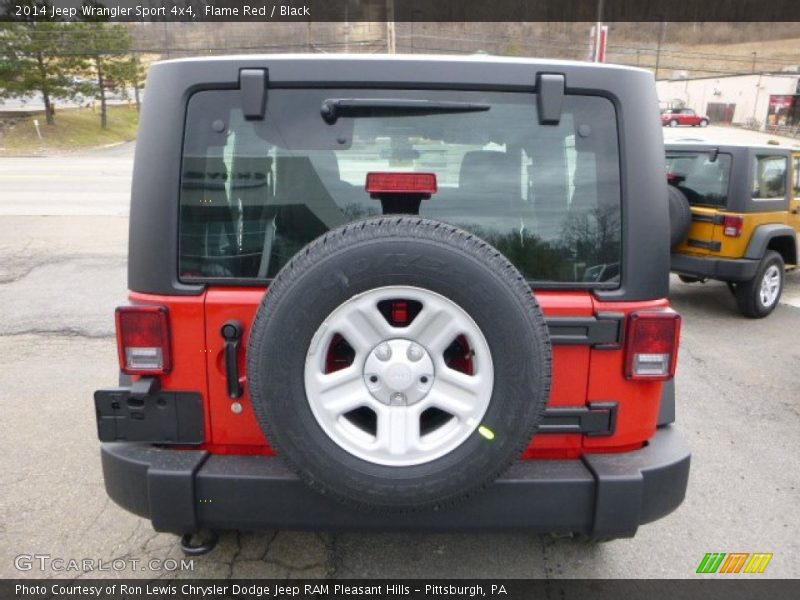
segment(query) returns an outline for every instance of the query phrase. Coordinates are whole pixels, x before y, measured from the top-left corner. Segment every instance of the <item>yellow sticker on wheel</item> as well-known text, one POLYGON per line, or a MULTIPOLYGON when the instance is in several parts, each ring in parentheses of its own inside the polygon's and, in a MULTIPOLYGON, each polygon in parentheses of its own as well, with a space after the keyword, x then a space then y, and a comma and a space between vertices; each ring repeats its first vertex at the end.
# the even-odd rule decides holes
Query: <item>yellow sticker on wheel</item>
POLYGON ((484 425, 478 427, 478 431, 482 436, 488 440, 492 440, 496 437, 493 431, 484 425))

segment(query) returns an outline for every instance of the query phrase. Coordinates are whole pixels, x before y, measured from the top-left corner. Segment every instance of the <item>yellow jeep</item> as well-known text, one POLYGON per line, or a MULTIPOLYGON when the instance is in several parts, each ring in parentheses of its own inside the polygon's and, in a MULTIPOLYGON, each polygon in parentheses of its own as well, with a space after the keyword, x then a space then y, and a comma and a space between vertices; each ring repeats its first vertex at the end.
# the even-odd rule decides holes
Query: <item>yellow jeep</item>
POLYGON ((671 270, 687 283, 716 279, 727 282, 736 299, 738 308, 743 315, 753 318, 766 317, 776 306, 783 290, 785 269, 798 266, 798 234, 800 230, 800 150, 771 146, 721 145, 697 142, 666 144, 666 165, 671 223, 671 270))

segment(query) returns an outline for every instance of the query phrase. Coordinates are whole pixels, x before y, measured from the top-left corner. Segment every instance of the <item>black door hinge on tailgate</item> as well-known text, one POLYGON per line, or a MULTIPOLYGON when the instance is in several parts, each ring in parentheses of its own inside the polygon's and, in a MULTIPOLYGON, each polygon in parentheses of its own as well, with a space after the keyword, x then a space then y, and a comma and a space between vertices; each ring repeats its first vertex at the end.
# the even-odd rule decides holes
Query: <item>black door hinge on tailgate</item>
POLYGON ((580 433, 590 436, 609 436, 614 433, 616 426, 618 404, 614 402, 593 402, 584 407, 548 407, 545 411, 543 419, 538 428, 538 433, 580 433))
POLYGON ((621 347, 624 330, 623 326, 625 315, 621 313, 604 312, 593 316, 569 317, 545 317, 552 345, 588 345, 597 349, 617 349, 621 347))

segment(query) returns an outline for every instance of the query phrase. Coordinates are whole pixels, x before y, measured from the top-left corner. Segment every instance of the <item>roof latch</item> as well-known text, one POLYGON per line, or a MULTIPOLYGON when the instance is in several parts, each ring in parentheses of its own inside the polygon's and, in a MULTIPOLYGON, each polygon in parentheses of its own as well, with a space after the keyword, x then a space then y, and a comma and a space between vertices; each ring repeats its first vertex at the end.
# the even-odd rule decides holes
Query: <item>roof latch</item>
POLYGON ((563 74, 543 74, 541 73, 537 75, 536 87, 537 91, 537 99, 538 117, 540 125, 558 125, 560 121, 562 110, 565 86, 565 79, 563 74))
POLYGON ((268 79, 268 71, 265 69, 240 69, 239 85, 241 94, 241 102, 243 113, 246 119, 253 120, 264 119, 266 103, 268 79))

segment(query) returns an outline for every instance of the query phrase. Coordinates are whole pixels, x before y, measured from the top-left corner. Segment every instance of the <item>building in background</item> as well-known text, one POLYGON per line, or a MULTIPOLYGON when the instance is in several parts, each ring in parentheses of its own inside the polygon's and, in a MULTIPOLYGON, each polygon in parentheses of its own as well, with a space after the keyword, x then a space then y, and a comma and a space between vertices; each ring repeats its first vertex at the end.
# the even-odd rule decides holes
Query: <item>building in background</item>
POLYGON ((743 125, 771 130, 800 127, 800 73, 776 73, 721 76, 690 79, 661 80, 656 83, 661 108, 686 107, 708 116, 712 123, 743 125))

